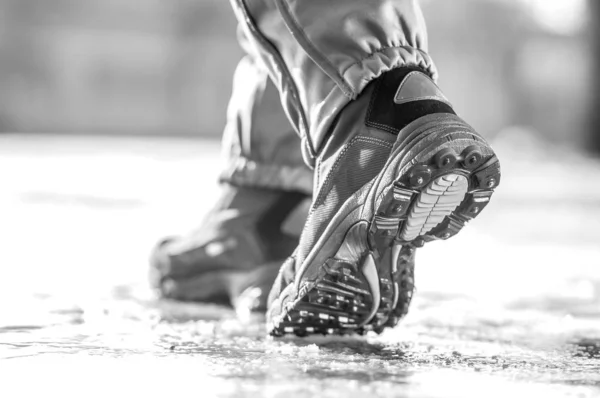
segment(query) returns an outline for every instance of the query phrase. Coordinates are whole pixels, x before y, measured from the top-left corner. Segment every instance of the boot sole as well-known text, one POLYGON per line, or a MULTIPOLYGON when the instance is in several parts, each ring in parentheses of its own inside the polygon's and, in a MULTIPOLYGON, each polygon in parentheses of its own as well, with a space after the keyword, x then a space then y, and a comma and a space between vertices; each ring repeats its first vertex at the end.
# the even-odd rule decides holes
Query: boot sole
POLYGON ((296 299, 278 303, 281 313, 271 316, 268 330, 274 337, 289 334, 300 336, 312 334, 363 334, 369 331, 381 332, 387 327, 393 327, 407 313, 414 287, 412 276, 415 249, 430 241, 450 239, 487 206, 495 189, 500 182, 500 167, 497 157, 484 139, 459 117, 450 114, 425 116, 407 126, 394 148, 387 164, 371 184, 368 195, 362 203, 353 195, 330 223, 316 249, 323 248, 338 236, 344 236, 335 254, 319 261, 316 253, 311 260, 321 264, 317 278, 298 287, 296 299), (358 208, 361 217, 353 216, 358 208))

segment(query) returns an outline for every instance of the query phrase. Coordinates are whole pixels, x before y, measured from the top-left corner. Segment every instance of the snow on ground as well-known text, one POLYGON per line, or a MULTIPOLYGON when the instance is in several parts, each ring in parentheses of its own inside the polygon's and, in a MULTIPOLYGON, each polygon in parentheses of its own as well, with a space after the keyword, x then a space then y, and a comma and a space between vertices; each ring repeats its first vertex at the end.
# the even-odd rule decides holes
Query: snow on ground
POLYGON ((0 395, 29 396, 34 393, 69 396, 188 394, 203 396, 266 396, 270 397, 389 396, 415 397, 600 396, 600 186, 597 182, 600 163, 570 152, 543 146, 533 139, 525 144, 508 135, 495 146, 503 164, 503 182, 491 205, 472 225, 451 241, 429 244, 417 254, 417 294, 409 315, 398 327, 379 336, 271 340, 265 337, 261 316, 242 322, 227 308, 156 301, 146 282, 148 252, 158 237, 192 228, 211 204, 219 160, 218 143, 198 140, 0 135, 0 339, 0 395))

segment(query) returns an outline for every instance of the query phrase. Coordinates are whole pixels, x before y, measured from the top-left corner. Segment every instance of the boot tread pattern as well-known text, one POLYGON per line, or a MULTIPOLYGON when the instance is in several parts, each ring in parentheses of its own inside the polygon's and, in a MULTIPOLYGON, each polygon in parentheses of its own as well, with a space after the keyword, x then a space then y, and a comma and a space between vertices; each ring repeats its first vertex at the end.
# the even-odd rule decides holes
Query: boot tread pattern
POLYGON ((409 241, 428 232, 439 224, 443 219, 451 214, 460 204, 463 200, 467 192, 468 186, 468 182, 465 176, 454 174, 450 174, 438 178, 420 193, 410 213, 401 236, 402 240, 409 241))
MULTIPOLYGON (((348 250, 341 247, 352 245, 356 248, 357 236, 349 229, 337 254, 322 266, 323 275, 303 297, 299 297, 271 326, 271 335, 278 336, 289 334, 304 336, 310 334, 363 334, 369 331, 381 332, 386 327, 394 327, 408 311, 414 288, 414 251, 429 241, 448 239, 455 235, 471 220, 481 213, 489 203, 494 190, 500 184, 500 166, 498 160, 487 143, 465 123, 455 117, 444 126, 434 125, 431 133, 425 133, 411 143, 410 150, 393 169, 397 171, 391 186, 381 191, 383 196, 365 233, 367 241, 361 255, 351 259, 339 260, 348 250), (373 269, 379 283, 373 284, 373 269)), ((393 171, 391 166, 381 173, 393 171)))

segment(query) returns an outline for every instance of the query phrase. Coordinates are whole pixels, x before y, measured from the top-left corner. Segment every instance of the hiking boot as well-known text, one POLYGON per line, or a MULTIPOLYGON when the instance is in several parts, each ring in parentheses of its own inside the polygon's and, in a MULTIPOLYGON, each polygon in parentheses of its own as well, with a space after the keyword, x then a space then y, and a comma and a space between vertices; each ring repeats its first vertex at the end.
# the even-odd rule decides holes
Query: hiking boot
POLYGON ((314 201, 296 251, 284 264, 270 294, 267 315, 267 331, 273 335, 344 334, 378 332, 395 325, 407 313, 414 286, 413 273, 415 249, 429 242, 453 237, 485 208, 500 180, 499 162, 489 144, 470 126, 457 116, 448 100, 427 74, 417 68, 402 68, 387 72, 369 84, 360 96, 341 111, 330 131, 330 136, 317 161, 317 177, 314 201))
POLYGON ((306 216, 302 212, 302 203, 309 197, 303 193, 241 187, 224 184, 216 205, 204 220, 199 228, 186 236, 165 239, 157 245, 151 257, 151 284, 157 288, 162 297, 185 301, 206 302, 229 305, 245 290, 256 286, 262 293, 256 295, 252 310, 264 310, 268 289, 277 275, 277 268, 272 263, 280 265, 298 244, 298 234, 283 231, 291 216, 296 224, 304 222, 306 216))

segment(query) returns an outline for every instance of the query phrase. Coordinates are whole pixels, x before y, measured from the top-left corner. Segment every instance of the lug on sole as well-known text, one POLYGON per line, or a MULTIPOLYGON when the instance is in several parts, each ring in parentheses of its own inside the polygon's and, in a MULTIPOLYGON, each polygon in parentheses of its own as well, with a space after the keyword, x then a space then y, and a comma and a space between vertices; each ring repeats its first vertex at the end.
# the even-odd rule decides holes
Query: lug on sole
POLYGON ((392 185, 382 192, 383 197, 371 222, 359 222, 349 229, 337 253, 323 265, 321 275, 315 284, 303 292, 296 301, 287 305, 282 314, 270 327, 271 335, 278 336, 289 334, 300 336, 312 334, 363 334, 369 331, 381 332, 386 327, 393 327, 408 311, 414 288, 414 258, 416 249, 431 241, 450 239, 486 207, 500 181, 500 168, 498 160, 484 140, 471 133, 466 141, 463 136, 440 133, 437 139, 423 142, 407 167, 401 168, 392 185))

